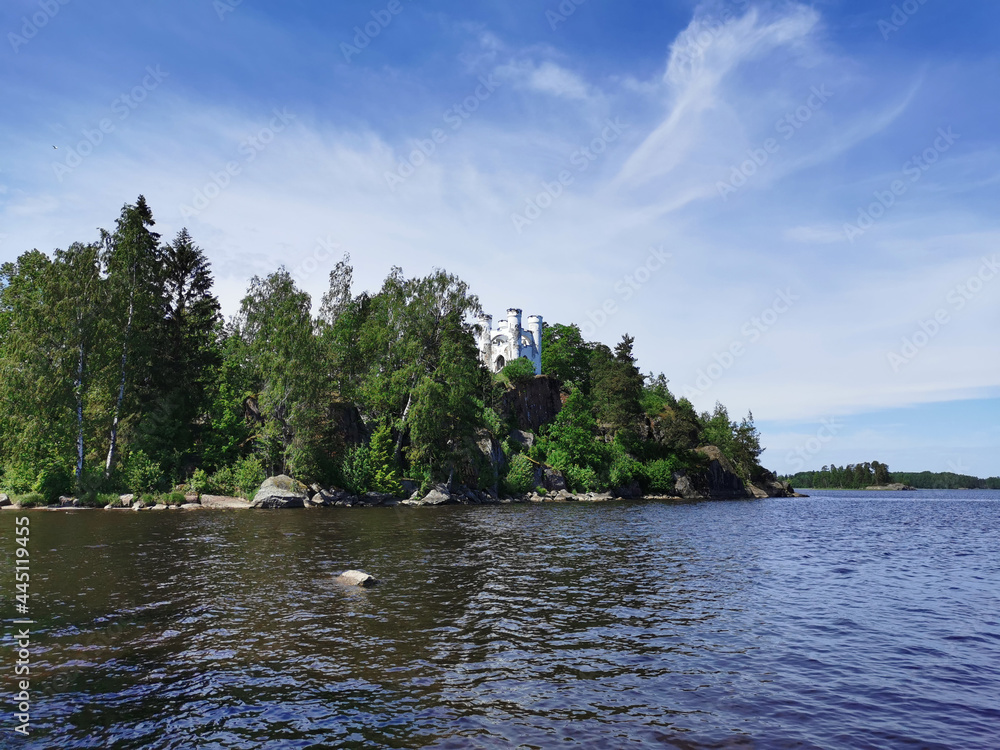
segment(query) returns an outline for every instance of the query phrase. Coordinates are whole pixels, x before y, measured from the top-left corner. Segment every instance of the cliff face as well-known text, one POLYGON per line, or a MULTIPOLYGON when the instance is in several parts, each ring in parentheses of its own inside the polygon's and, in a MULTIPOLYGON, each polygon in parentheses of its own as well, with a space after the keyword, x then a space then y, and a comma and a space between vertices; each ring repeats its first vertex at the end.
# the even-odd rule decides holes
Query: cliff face
POLYGON ((513 416, 518 429, 537 433, 540 427, 553 421, 562 407, 559 381, 548 376, 541 375, 519 384, 504 394, 500 407, 501 417, 505 419, 513 416))
POLYGON ((708 459, 708 467, 703 471, 677 477, 676 490, 679 495, 687 499, 711 499, 715 500, 742 499, 753 497, 735 471, 734 467, 716 446, 704 446, 697 450, 708 459))

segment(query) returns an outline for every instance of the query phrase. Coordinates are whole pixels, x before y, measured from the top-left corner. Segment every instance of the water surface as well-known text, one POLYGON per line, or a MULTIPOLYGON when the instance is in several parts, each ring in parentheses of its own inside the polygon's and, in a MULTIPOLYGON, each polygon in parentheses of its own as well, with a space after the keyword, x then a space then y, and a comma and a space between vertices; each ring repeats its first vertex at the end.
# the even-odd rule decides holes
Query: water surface
MULTIPOLYGON (((821 491, 811 498, 718 503, 555 504, 485 508, 359 509, 134 513, 93 511, 31 512, 34 730, 31 743, 12 735, 6 696, 0 737, 13 747, 104 748, 510 748, 594 747, 763 748, 997 748, 1000 740, 1000 492, 853 493, 821 491), (331 579, 345 568, 363 568, 384 582, 368 591, 341 589, 331 579)), ((4 617, 10 617, 14 512, 0 513, 4 617)), ((3 654, 11 661, 9 624, 3 654)))

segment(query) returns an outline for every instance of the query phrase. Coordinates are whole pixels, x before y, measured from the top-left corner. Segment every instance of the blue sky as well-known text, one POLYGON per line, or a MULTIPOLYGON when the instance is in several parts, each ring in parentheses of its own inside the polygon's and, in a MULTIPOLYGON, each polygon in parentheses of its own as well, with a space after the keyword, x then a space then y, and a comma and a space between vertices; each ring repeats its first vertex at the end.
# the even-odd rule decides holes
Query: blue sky
POLYGON ((958 470, 983 476, 1000 474, 1000 215, 1000 97, 1000 6, 992 2, 680 2, 359 2, 179 0, 123 4, 99 0, 7 0, 0 11, 0 260, 93 239, 125 203, 145 193, 165 237, 186 225, 213 262, 223 307, 233 313, 250 277, 286 265, 316 298, 341 253, 350 252, 359 288, 375 289, 393 264, 416 276, 441 266, 467 280, 494 316, 515 305, 550 322, 578 322, 591 339, 612 343, 632 333, 643 370, 667 373, 672 389, 707 410, 720 399, 736 418, 752 409, 766 446, 765 464, 780 471, 878 459, 899 470, 958 470))

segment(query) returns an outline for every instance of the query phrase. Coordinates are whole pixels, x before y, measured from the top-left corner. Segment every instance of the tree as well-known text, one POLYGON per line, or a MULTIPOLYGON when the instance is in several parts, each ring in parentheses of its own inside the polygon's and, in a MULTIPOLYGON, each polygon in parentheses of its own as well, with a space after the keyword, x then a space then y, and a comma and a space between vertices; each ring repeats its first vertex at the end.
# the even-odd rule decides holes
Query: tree
POLYGON ((154 395, 136 428, 136 443, 163 467, 169 467, 174 476, 184 474, 184 462, 196 460, 197 424, 208 411, 208 396, 213 374, 222 358, 214 335, 220 319, 220 305, 214 294, 211 267, 204 253, 193 241, 186 229, 182 229, 173 242, 161 248, 162 269, 161 274, 165 307, 160 342, 152 375, 152 390, 154 395))
POLYGON ((579 327, 575 325, 545 324, 542 333, 542 356, 541 373, 558 379, 566 386, 575 385, 583 389, 586 394, 590 388, 590 346, 584 342, 579 327))
POLYGON ((259 414, 261 425, 258 432, 258 441, 271 467, 285 473, 308 474, 315 464, 310 440, 321 410, 319 400, 323 378, 316 370, 319 352, 313 332, 310 296, 297 288, 289 273, 283 267, 264 278, 253 276, 235 323, 234 355, 246 362, 253 392, 247 407, 259 414))
POLYGON ((560 411, 539 442, 539 452, 550 465, 563 471, 572 466, 599 470, 605 462, 606 456, 601 444, 597 442, 597 423, 593 415, 591 404, 581 389, 574 388, 560 411))
POLYGON ((117 325, 107 331, 116 333, 120 349, 120 369, 116 392, 110 408, 111 422, 108 437, 108 447, 105 465, 105 478, 110 477, 117 456, 119 429, 123 420, 138 411, 148 390, 152 369, 153 354, 158 343, 158 322, 163 319, 165 303, 162 283, 159 235, 149 229, 155 223, 144 196, 140 195, 135 205, 124 205, 113 233, 102 230, 103 258, 109 289, 109 305, 108 312, 117 325))
POLYGON ((598 421, 609 426, 614 434, 624 431, 633 433, 643 414, 641 406, 644 378, 636 366, 632 350, 634 338, 625 333, 612 355, 607 347, 599 346, 594 349, 591 359, 592 396, 598 421))

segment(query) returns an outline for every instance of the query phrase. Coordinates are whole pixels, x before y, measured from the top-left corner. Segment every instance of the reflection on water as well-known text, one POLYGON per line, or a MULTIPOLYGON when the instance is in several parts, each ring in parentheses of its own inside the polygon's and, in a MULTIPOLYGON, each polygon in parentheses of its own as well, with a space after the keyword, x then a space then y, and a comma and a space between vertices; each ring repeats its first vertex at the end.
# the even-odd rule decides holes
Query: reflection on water
MULTIPOLYGON (((737 503, 564 505, 469 508, 166 513, 85 512, 32 514, 35 726, 37 747, 203 748, 562 747, 997 747, 1000 741, 1000 562, 995 551, 1000 495, 986 492, 875 498, 830 493, 822 498, 737 503), (374 590, 352 590, 333 584, 333 576, 346 568, 362 568, 384 581, 374 590)), ((5 550, 12 546, 13 513, 0 514, 5 550)))

